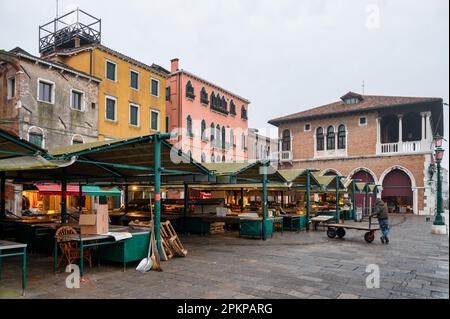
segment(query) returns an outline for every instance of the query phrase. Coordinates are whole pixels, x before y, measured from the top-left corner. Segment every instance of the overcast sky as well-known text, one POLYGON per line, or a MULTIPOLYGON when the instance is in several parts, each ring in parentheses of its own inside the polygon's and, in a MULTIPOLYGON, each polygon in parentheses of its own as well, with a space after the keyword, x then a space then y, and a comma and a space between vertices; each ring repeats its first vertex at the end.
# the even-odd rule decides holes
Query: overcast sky
MULTIPOLYGON (((172 58, 180 57, 181 68, 188 70, 252 101, 249 112, 250 126, 258 128, 268 127, 267 120, 335 101, 349 90, 361 93, 364 79, 366 94, 441 97, 449 103, 449 0, 443 0, 200 0, 120 0, 59 0, 60 14, 76 6, 102 19, 102 41, 105 45, 149 64, 156 63, 168 68, 172 58)), ((38 50, 38 27, 56 16, 56 0, 27 1, 23 0, 8 1, 0 0, 0 48, 9 49, 20 46, 34 55, 38 50)), ((448 120, 445 135, 448 140, 448 120)), ((448 119, 448 106, 444 117, 448 119)))

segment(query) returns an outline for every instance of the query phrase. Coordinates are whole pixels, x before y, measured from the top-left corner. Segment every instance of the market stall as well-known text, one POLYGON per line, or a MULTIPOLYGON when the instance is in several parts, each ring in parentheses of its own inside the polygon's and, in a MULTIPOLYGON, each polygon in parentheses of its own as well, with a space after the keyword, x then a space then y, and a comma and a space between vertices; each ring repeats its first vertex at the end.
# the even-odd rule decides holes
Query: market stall
POLYGON ((314 207, 316 216, 333 216, 336 222, 343 220, 348 216, 351 211, 351 199, 348 191, 344 184, 344 177, 336 176, 319 176, 317 179, 320 185, 320 189, 317 189, 314 195, 314 207))

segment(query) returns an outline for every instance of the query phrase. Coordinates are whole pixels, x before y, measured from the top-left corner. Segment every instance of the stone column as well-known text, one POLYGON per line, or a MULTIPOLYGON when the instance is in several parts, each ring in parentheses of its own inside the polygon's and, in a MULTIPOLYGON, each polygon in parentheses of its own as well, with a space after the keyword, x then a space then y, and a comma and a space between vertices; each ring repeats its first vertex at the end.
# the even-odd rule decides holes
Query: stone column
POLYGON ((398 115, 399 123, 399 135, 398 148, 398 152, 403 152, 403 114, 399 114, 401 115, 398 115))
POLYGON ((376 122, 377 132, 376 131, 377 136, 376 149, 377 154, 380 154, 381 152, 381 118, 379 117, 376 118, 376 122))
POLYGON ((421 140, 423 141, 427 139, 426 128, 426 121, 427 113, 425 112, 420 113, 420 114, 422 118, 421 125, 421 140))

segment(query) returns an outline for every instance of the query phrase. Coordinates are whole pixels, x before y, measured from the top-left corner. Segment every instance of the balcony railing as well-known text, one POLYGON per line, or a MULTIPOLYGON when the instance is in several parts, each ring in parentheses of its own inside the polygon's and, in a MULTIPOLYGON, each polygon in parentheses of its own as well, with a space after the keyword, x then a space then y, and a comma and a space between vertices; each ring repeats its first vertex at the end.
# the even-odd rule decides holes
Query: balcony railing
POLYGON ((398 153, 412 153, 419 152, 423 149, 423 145, 421 144, 425 142, 426 141, 411 141, 411 142, 389 143, 381 144, 381 154, 398 153))
POLYGON ((293 155, 291 151, 283 151, 279 153, 280 156, 279 157, 280 161, 292 161, 293 159, 293 155))

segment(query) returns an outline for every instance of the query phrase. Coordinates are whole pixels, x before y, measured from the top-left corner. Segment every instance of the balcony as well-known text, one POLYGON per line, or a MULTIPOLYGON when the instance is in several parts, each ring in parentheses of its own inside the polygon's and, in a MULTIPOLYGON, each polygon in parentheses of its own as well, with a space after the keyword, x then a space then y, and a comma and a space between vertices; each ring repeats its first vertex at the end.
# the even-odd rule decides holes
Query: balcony
POLYGON ((405 154, 420 152, 428 148, 424 145, 431 142, 425 141, 412 141, 410 142, 406 142, 390 143, 380 144, 381 154, 390 154, 407 153, 405 154))
POLYGON ((293 160, 293 155, 292 151, 281 151, 283 152, 279 152, 279 158, 281 162, 289 162, 293 160))

